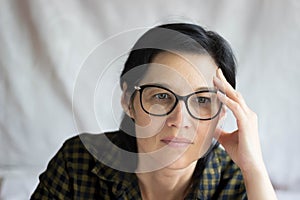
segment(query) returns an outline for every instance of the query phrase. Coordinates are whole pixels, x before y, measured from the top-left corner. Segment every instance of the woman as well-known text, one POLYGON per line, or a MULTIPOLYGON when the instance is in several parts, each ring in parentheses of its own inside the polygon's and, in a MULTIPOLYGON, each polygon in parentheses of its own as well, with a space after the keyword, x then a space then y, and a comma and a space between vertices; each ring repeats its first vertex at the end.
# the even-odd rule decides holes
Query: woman
POLYGON ((248 108, 241 94, 235 91, 235 62, 233 54, 227 42, 215 32, 205 30, 201 27, 193 24, 178 23, 162 25, 151 29, 142 36, 133 47, 125 64, 120 81, 123 93, 121 101, 125 114, 119 131, 96 135, 85 134, 69 139, 50 162, 46 170, 40 177, 40 182, 31 199, 165 199, 277 199, 270 181, 262 157, 258 135, 256 114, 248 108), (231 133, 227 133, 220 128, 226 115, 226 107, 232 111, 236 119, 238 129, 231 133), (226 151, 219 147, 220 142, 226 151))

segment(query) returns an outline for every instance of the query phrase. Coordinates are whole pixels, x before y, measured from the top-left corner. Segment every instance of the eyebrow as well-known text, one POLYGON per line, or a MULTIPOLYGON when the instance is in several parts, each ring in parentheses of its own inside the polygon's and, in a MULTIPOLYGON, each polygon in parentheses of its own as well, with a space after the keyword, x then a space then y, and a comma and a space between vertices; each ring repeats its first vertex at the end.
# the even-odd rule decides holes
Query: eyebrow
POLYGON ((218 90, 214 87, 200 87, 196 89, 196 91, 207 90, 218 90))
MULTIPOLYGON (((170 88, 172 88, 171 85, 170 85, 166 83, 154 82, 156 83, 149 82, 151 83, 146 83, 141 85, 148 85, 148 84, 160 86, 171 90, 171 91, 174 90, 170 88)), ((218 89, 214 87, 200 87, 198 89, 197 87, 194 91, 196 92, 206 90, 212 91, 211 90, 215 91, 218 89)))

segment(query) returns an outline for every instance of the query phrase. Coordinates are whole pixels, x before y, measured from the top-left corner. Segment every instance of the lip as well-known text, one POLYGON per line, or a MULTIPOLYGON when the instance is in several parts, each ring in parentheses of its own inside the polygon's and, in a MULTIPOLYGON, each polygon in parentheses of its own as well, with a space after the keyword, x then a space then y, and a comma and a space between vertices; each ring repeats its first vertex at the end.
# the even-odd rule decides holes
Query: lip
POLYGON ((168 137, 161 139, 160 141, 168 145, 168 146, 175 147, 186 147, 192 144, 195 144, 192 141, 186 138, 169 137, 168 137))

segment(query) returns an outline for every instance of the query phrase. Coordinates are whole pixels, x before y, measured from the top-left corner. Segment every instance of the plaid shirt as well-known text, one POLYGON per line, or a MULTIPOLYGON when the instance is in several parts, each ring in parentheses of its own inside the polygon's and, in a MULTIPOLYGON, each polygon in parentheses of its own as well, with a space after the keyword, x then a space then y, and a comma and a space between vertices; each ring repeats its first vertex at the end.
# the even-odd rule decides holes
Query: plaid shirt
MULTIPOLYGON (((36 199, 40 200, 49 199, 61 199, 65 200, 72 199, 99 199, 107 200, 111 199, 116 200, 136 200, 141 199, 141 193, 138 184, 138 180, 135 173, 124 172, 114 169, 103 164, 97 159, 93 155, 99 151, 100 147, 106 144, 102 144, 96 148, 89 148, 83 140, 83 136, 76 136, 66 141, 62 147, 55 156, 51 159, 45 172, 40 175, 40 182, 30 199, 36 199)), ((199 199, 203 200, 214 199, 218 199, 223 200, 227 199, 234 200, 247 199, 242 175, 240 170, 232 161, 224 150, 218 147, 213 150, 212 158, 207 163, 201 176, 196 180, 196 187, 186 196, 185 200, 194 200, 199 199)), ((91 142, 100 141, 105 134, 91 135, 84 134, 91 142)), ((118 132, 114 132, 107 134, 111 136, 111 140, 117 140, 118 132)), ((112 160, 117 161, 117 156, 113 153, 109 155, 112 160)))

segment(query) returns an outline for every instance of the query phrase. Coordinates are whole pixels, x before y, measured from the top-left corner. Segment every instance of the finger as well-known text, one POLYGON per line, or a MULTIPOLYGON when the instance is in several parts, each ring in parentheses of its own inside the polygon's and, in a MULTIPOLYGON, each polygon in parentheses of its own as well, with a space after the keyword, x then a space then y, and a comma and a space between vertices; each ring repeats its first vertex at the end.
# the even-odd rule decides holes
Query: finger
POLYGON ((218 141, 225 149, 228 154, 229 154, 231 158, 234 162, 237 161, 237 150, 239 142, 238 130, 235 131, 229 134, 227 133, 222 133, 219 138, 218 141))
POLYGON ((238 142, 238 130, 237 130, 230 133, 223 131, 221 133, 218 140, 224 147, 231 146, 233 146, 233 144, 237 144, 238 142))
POLYGON ((223 93, 219 91, 218 90, 217 95, 218 97, 221 102, 225 105, 231 110, 235 117, 238 121, 245 119, 245 112, 244 110, 239 103, 233 100, 226 96, 227 95, 223 93))
POLYGON ((220 80, 222 79, 220 79, 215 76, 213 78, 213 82, 216 88, 224 93, 226 93, 226 88, 225 84, 220 80))
MULTIPOLYGON (((245 103, 244 99, 240 93, 235 90, 231 91, 233 92, 227 92, 230 90, 226 89, 228 86, 226 87, 223 81, 222 82, 219 78, 215 77, 214 78, 213 80, 215 85, 222 93, 226 94, 227 97, 231 98, 236 101, 240 103, 246 107, 247 107, 246 103, 245 103)), ((229 84, 228 81, 227 83, 229 84)), ((230 87, 232 88, 231 85, 230 87)))
POLYGON ((217 86, 223 87, 223 90, 220 91, 222 91, 230 98, 236 101, 241 104, 241 105, 245 110, 249 110, 249 109, 242 95, 233 88, 227 81, 224 75, 223 74, 221 69, 219 68, 217 71, 217 76, 218 77, 214 78, 214 82, 218 85, 217 86), (219 81, 218 79, 219 77, 219 81))
POLYGON ((234 93, 235 91, 235 90, 228 82, 223 74, 221 69, 219 67, 217 70, 216 76, 217 75, 216 77, 219 78, 220 82, 221 81, 224 88, 224 91, 223 92, 227 94, 229 97, 229 95, 234 93))

